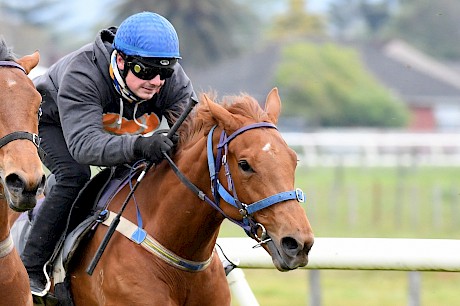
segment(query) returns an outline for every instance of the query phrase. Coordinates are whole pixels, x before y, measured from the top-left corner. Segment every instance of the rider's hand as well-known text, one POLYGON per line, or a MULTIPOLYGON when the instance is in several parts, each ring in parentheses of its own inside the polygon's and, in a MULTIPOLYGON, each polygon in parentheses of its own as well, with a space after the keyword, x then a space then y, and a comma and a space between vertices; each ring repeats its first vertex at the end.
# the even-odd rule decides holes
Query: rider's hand
POLYGON ((163 159, 164 157, 162 152, 165 152, 169 154, 174 144, 168 137, 162 134, 155 134, 148 137, 140 137, 135 141, 134 146, 134 152, 137 158, 144 158, 153 162, 153 163, 157 163, 163 159))

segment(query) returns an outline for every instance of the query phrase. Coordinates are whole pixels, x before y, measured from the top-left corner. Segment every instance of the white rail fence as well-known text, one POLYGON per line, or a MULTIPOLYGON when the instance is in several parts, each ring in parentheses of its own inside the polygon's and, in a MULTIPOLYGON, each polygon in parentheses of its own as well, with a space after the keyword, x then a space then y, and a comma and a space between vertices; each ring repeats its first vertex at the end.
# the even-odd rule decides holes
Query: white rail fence
MULTIPOLYGON (((382 238, 315 238, 315 243, 310 253, 309 264, 304 269, 374 270, 417 271, 443 271, 460 272, 460 240, 444 239, 414 239, 382 238)), ((244 273, 240 269, 262 268, 267 269, 274 269, 270 256, 261 248, 252 248, 255 244, 251 238, 219 238, 217 243, 229 259, 238 263, 239 269, 236 269, 229 274, 228 279, 234 298, 241 306, 252 306, 259 305, 244 277, 244 273)), ((409 288, 413 291, 417 292, 417 288, 413 289, 413 286, 417 287, 420 282, 418 274, 410 274, 410 281, 409 288)), ((410 305, 418 305, 417 293, 410 292, 410 305)))
POLYGON ((416 133, 375 131, 323 130, 310 133, 283 133, 284 140, 298 153, 301 164, 309 166, 365 166, 372 167, 379 166, 389 167, 400 166, 460 166, 460 133, 416 133))

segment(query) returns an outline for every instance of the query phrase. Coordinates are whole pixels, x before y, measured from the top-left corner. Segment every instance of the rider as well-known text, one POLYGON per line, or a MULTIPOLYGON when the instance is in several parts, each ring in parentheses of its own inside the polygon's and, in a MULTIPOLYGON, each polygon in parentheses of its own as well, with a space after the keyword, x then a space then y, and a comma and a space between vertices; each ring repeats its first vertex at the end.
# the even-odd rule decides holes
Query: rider
POLYGON ((29 275, 32 293, 43 295, 46 283, 43 268, 53 253, 56 244, 65 228, 71 205, 81 189, 91 177, 90 166, 111 166, 134 162, 140 159, 147 159, 155 163, 162 161, 162 151, 169 152, 175 144, 163 134, 146 135, 159 127, 163 115, 169 126, 173 124, 191 97, 196 97, 191 82, 178 62, 180 58, 177 33, 169 21, 156 13, 142 12, 128 17, 118 28, 112 27, 100 31, 95 41, 67 55, 50 67, 46 73, 34 80, 37 90, 41 93, 43 101, 42 108, 43 113, 39 123, 39 132, 42 147, 46 153, 43 163, 55 176, 56 182, 48 193, 41 209, 36 216, 21 257, 29 275))

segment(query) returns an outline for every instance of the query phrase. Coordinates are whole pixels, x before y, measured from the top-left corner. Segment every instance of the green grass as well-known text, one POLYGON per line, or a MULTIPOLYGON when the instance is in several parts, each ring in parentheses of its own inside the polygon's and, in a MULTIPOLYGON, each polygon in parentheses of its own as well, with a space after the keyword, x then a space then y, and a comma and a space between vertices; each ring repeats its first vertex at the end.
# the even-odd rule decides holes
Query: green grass
MULTIPOLYGON (((384 237, 407 238, 437 238, 458 239, 460 235, 460 195, 459 168, 411 168, 397 169, 393 168, 335 169, 317 168, 313 169, 299 168, 297 172, 296 184, 303 189, 307 196, 306 212, 317 237, 384 237)), ((320 275, 322 305, 327 306, 354 305, 408 305, 408 273, 397 271, 371 271, 321 270, 320 275)), ((309 292, 309 270, 297 270, 283 273, 276 270, 245 269, 244 273, 260 305, 268 306, 283 305, 295 306, 308 304, 309 292)), ((421 305, 460 305, 460 296, 457 291, 460 286, 460 273, 440 272, 421 272, 421 305)), ((243 231, 230 223, 224 222, 221 232, 221 237, 244 236, 243 231)), ((238 305, 235 300, 233 305, 238 305)))

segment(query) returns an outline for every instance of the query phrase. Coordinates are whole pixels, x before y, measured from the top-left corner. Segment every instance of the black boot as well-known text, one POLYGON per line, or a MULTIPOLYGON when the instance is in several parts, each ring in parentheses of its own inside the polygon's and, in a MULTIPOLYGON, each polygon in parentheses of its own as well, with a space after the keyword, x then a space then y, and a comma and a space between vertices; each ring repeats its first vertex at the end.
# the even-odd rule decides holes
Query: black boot
POLYGON ((47 281, 45 276, 43 272, 39 273, 32 272, 28 272, 29 274, 29 278, 31 293, 34 295, 38 296, 42 296, 46 294, 46 287, 47 281))
POLYGON ((44 296, 47 290, 45 290, 47 282, 44 272, 44 267, 52 255, 55 247, 61 236, 65 228, 68 214, 68 209, 67 205, 52 205, 51 199, 46 198, 34 219, 30 231, 29 236, 22 252, 21 258, 29 275, 30 284, 32 293, 39 296, 44 296))

